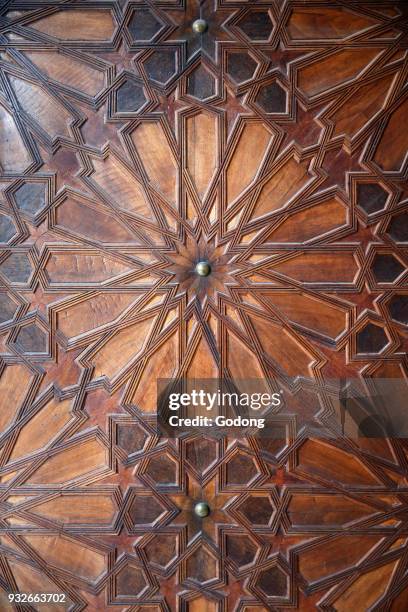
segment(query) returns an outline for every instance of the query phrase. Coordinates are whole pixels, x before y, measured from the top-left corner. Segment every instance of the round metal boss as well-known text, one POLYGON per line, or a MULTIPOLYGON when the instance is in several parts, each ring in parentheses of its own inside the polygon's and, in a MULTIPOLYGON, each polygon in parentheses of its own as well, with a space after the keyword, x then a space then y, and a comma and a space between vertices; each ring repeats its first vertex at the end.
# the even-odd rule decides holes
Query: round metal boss
POLYGON ((197 516, 201 518, 203 518, 207 517, 210 513, 210 508, 208 504, 204 502, 199 502, 194 506, 194 511, 197 516))
POLYGON ((204 277, 208 276, 211 272, 211 268, 210 264, 206 261, 201 261, 196 264, 195 269, 196 273, 200 276, 204 277))
POLYGON ((206 21, 204 19, 198 18, 200 19, 195 20, 192 25, 192 28, 195 33, 200 34, 204 33, 208 29, 208 25, 206 21))

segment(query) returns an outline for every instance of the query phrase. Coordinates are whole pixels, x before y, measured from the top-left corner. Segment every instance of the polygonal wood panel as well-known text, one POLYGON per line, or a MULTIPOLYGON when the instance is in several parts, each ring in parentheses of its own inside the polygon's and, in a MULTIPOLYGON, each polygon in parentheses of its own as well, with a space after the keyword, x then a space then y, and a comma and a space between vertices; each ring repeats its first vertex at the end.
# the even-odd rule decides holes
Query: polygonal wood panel
MULTIPOLYGON (((291 421, 282 417, 276 438, 209 439, 193 432, 179 440, 159 439, 154 428, 157 378, 268 378, 285 387, 294 376, 322 383, 338 378, 406 380, 408 336, 407 59, 407 4, 396 0, 314 1, 193 0, 62 2, 7 0, 0 9, 0 588, 0 609, 11 609, 6 593, 66 593, 67 609, 214 612, 284 610, 406 610, 408 605, 407 554, 408 445, 404 439, 349 438, 338 432, 328 440, 295 435, 291 421), (193 267, 201 258, 210 261, 211 276, 199 279, 193 267), (203 520, 194 513, 195 503, 205 500, 211 513, 203 520), (207 22, 206 32, 197 35, 191 25, 199 16, 207 22)), ((315 405, 309 417, 314 420, 321 407, 315 405)))

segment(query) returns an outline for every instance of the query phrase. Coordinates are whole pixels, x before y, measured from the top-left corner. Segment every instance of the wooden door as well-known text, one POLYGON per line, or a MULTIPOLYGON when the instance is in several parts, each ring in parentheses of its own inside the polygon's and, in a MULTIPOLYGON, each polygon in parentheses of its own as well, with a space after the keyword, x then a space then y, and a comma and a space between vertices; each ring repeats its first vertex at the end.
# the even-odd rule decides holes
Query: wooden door
MULTIPOLYGON (((281 438, 265 443, 252 438, 212 440, 192 434, 180 440, 163 440, 154 434, 157 377, 198 377, 273 378, 281 384, 296 375, 322 381, 334 378, 406 378, 408 229, 407 194, 407 4, 393 1, 196 1, 192 0, 59 2, 6 0, 0 12, 0 342, 1 364, 0 393, 0 568, 1 610, 12 609, 6 593, 65 593, 68 609, 213 612, 257 612, 290 608, 301 610, 406 610, 408 606, 407 551, 407 446, 404 440, 298 438, 284 421, 281 438), (211 275, 200 280, 193 271, 198 258, 211 262, 211 275), (207 501, 212 512, 203 520, 193 514, 196 501, 207 501), (196 33, 191 26, 199 17, 206 22, 204 33, 196 33)), ((17 609, 45 609, 29 601, 17 609)), ((63 609, 50 602, 46 610, 63 609)))

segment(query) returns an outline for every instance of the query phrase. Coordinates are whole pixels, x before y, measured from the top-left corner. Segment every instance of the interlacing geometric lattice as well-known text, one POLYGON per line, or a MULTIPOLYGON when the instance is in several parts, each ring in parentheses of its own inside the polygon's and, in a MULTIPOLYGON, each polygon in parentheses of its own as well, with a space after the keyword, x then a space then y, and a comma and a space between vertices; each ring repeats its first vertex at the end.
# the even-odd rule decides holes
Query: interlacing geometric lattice
POLYGON ((0 10, 0 442, 0 591, 1 609, 9 609, 7 592, 65 592, 72 610, 167 610, 256 612, 289 608, 304 610, 403 610, 408 608, 407 552, 407 446, 405 441, 336 438, 330 441, 294 437, 290 422, 283 420, 279 439, 208 440, 193 434, 180 440, 162 440, 154 434, 157 377, 273 378, 283 386, 289 377, 405 378, 407 373, 408 320, 407 81, 407 8, 404 2, 351 1, 187 2, 30 2, 10 0, 0 10), (198 279, 193 268, 201 258, 211 262, 211 275, 198 279), (205 520, 194 516, 195 503, 204 500, 212 510, 205 520), (208 31, 197 36, 190 26, 199 16, 207 21, 208 31))

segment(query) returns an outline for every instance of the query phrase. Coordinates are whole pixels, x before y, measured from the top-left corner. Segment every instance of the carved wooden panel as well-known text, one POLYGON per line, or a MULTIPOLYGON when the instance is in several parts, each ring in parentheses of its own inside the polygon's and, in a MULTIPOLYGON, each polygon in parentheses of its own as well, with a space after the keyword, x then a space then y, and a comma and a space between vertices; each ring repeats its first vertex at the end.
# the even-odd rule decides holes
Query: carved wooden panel
POLYGON ((159 440, 154 431, 157 377, 273 377, 282 384, 290 377, 406 378, 407 372, 408 321, 407 78, 407 3, 392 1, 293 1, 192 0, 60 2, 5 0, 0 11, 0 496, 0 608, 8 611, 7 591, 67 593, 68 609, 212 612, 257 612, 290 608, 301 610, 407 610, 407 444, 404 440, 295 439, 285 422, 280 439, 261 442, 255 438, 212 440, 192 435, 180 440, 159 440), (211 276, 199 279, 192 273, 196 260, 205 257, 212 264, 211 276), (193 514, 194 503, 204 499, 211 505, 211 516, 201 520, 193 514), (197 17, 207 20, 207 32, 196 35, 190 26, 197 17))

